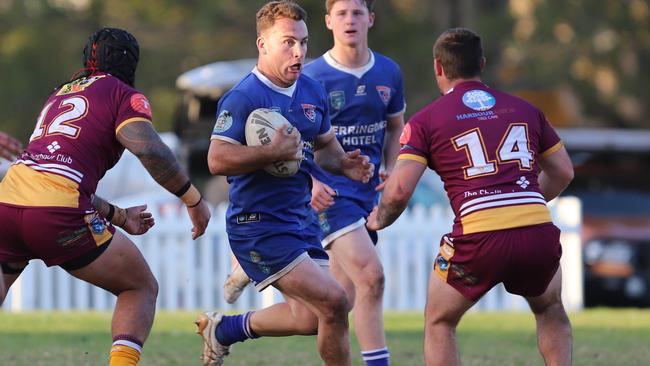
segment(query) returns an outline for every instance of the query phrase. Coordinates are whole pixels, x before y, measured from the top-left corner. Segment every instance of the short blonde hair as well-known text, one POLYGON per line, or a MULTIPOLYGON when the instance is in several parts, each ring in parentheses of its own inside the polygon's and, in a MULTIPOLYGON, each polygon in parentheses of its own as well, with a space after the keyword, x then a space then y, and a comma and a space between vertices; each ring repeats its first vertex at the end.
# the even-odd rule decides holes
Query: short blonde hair
POLYGON ((260 36, 262 32, 274 25, 275 21, 281 18, 288 18, 297 21, 306 21, 307 15, 306 11, 295 2, 286 0, 282 0, 278 1, 272 1, 264 5, 256 14, 256 26, 257 36, 260 36))
MULTIPOLYGON (((374 0, 355 0, 364 5, 367 7, 369 13, 372 13, 374 8, 374 0)), ((325 7, 326 5, 326 14, 330 14, 331 10, 336 2, 340 1, 342 0, 326 0, 325 7)))

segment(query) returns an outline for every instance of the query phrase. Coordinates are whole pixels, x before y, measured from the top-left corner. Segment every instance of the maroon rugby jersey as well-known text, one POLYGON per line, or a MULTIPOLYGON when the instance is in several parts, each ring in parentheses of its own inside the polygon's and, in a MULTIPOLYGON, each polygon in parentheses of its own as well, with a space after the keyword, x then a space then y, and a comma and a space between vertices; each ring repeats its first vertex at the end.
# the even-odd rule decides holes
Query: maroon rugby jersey
POLYGON ((115 77, 101 73, 89 77, 81 78, 60 87, 47 100, 39 116, 25 153, 12 165, 0 187, 0 202, 20 206, 46 206, 78 208, 85 211, 92 210, 90 199, 103 175, 118 162, 124 148, 116 139, 117 131, 126 124, 137 121, 151 122, 151 109, 145 96, 115 77))
POLYGON ((521 99, 490 88, 480 82, 468 81, 456 85, 450 92, 436 100, 413 116, 406 125, 400 141, 403 145, 398 159, 410 159, 426 164, 440 175, 455 214, 452 235, 458 235, 533 225, 552 221, 545 200, 540 191, 537 178, 539 173, 538 158, 556 152, 561 146, 560 139, 541 111, 521 99))

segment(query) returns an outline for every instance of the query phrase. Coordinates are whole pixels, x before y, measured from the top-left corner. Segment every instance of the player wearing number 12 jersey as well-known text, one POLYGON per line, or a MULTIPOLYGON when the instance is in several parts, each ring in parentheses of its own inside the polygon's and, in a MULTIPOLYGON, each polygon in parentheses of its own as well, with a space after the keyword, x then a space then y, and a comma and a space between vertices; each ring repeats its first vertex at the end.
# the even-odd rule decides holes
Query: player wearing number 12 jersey
POLYGON ((125 148, 134 153, 157 182, 186 202, 193 226, 193 239, 204 233, 210 217, 209 209, 169 149, 161 140, 151 123, 151 109, 146 97, 134 88, 135 73, 139 57, 139 46, 135 37, 122 29, 102 28, 90 36, 84 50, 84 69, 70 81, 55 89, 41 111, 27 149, 11 167, 0 186, 0 263, 5 281, 10 287, 31 259, 41 259, 49 266, 58 265, 74 276, 109 291, 118 297, 112 324, 113 346, 110 353, 109 366, 132 366, 137 364, 143 344, 152 327, 157 291, 157 283, 143 257, 131 240, 112 225, 117 226, 134 235, 144 234, 153 224, 153 219, 143 206, 120 209, 93 195, 98 183, 108 169, 116 164, 125 148))
POLYGON ((481 82, 480 75, 485 63, 480 37, 470 30, 459 28, 446 31, 438 39, 434 47, 434 64, 437 83, 443 95, 410 119, 401 138, 402 147, 396 168, 387 183, 378 208, 371 213, 368 222, 369 229, 381 229, 394 221, 405 207, 416 183, 426 167, 435 170, 442 179, 455 215, 452 233, 443 236, 430 280, 425 317, 425 356, 427 365, 456 365, 460 363, 454 339, 456 326, 463 314, 491 288, 502 282, 508 292, 524 296, 536 316, 540 351, 546 364, 567 365, 571 363, 571 328, 561 301, 560 230, 552 224, 546 202, 560 194, 573 177, 572 164, 559 138, 541 111, 523 100, 491 88, 481 82))

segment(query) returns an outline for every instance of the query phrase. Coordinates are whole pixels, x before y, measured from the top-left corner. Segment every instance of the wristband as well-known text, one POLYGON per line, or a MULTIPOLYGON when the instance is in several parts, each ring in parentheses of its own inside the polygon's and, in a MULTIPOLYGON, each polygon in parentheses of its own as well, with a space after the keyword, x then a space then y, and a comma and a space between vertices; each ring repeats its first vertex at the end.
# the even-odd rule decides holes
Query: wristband
POLYGON ((127 220, 127 213, 125 209, 117 207, 115 207, 115 213, 116 213, 110 222, 114 225, 119 227, 123 227, 126 224, 127 220), (123 219, 121 218, 123 215, 123 219), (121 223, 117 223, 120 222, 121 220, 121 223))
POLYGON ((107 215, 106 216, 106 220, 110 222, 112 221, 115 211, 115 206, 109 203, 109 210, 107 215))
POLYGON ((201 195, 199 198, 199 201, 195 202, 197 203, 193 205, 189 205, 186 207, 190 208, 193 208, 199 205, 203 199, 201 195))
POLYGON ((190 185, 190 186, 187 190, 180 198, 187 206, 192 207, 196 206, 200 201, 201 199, 201 195, 197 188, 192 185, 190 185))
POLYGON ((181 197, 190 189, 192 185, 190 180, 188 178, 188 180, 179 190, 174 193, 176 196, 180 198, 181 197))

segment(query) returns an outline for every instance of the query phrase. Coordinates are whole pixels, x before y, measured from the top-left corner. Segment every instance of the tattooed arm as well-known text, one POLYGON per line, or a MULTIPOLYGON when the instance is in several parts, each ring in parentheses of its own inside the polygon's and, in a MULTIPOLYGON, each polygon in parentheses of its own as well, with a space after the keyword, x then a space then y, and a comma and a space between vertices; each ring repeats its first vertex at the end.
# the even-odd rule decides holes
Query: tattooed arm
POLYGON ((192 237, 194 239, 203 234, 210 218, 210 212, 208 206, 203 200, 198 190, 192 185, 188 176, 181 168, 177 160, 171 151, 162 141, 150 122, 142 121, 135 121, 127 124, 120 128, 117 134, 118 141, 138 158, 145 168, 158 184, 177 196, 187 205, 188 213, 193 224, 192 237))
POLYGON ((387 180, 378 206, 374 208, 367 220, 366 226, 372 230, 380 230, 392 224, 401 214, 407 206, 409 200, 421 176, 426 168, 426 165, 413 160, 398 160, 392 173, 387 180))

